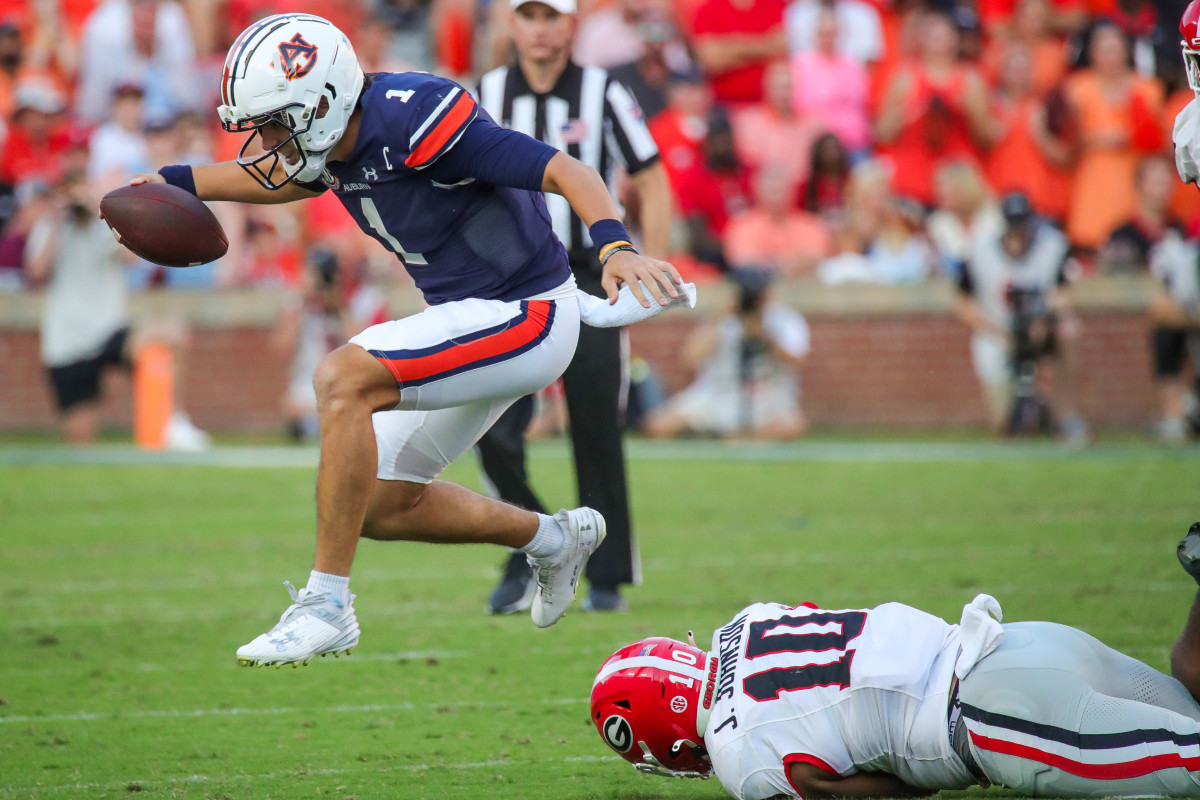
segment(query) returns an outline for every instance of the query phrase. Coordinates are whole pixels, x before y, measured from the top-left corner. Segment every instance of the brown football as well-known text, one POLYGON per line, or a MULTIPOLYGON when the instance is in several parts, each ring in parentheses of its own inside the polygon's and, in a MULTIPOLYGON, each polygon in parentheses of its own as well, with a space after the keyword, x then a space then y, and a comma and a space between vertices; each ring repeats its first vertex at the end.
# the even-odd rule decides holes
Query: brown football
POLYGON ((151 182, 132 186, 127 185, 110 192, 101 199, 100 208, 103 217, 125 247, 140 257, 157 264, 173 267, 195 266, 213 261, 225 255, 228 248, 228 240, 219 222, 209 208, 195 196, 184 190, 164 183, 151 182))

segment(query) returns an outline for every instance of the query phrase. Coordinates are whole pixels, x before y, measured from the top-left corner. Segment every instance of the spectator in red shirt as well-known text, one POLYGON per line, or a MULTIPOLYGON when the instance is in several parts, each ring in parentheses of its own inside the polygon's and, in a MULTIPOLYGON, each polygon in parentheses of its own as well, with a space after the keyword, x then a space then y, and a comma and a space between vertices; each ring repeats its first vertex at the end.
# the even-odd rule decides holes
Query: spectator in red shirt
POLYGON ((692 170, 702 159, 702 145, 708 129, 708 119, 713 107, 712 91, 698 71, 690 71, 673 76, 668 85, 666 109, 648 122, 648 128, 657 146, 670 183, 678 199, 683 175, 692 170))
POLYGON ((710 119, 702 150, 702 158, 688 171, 680 175, 677 196, 681 212, 687 224, 692 255, 700 261, 725 268, 725 260, 721 239, 730 217, 748 208, 751 203, 749 173, 736 154, 731 126, 723 115, 719 114, 710 119))
POLYGON ((695 51, 698 62, 712 82, 716 99, 721 103, 734 104, 756 103, 762 100, 764 73, 768 62, 787 56, 787 43, 783 20, 786 3, 782 0, 706 0, 697 11, 693 26, 695 51))
POLYGON ((55 184, 61 173, 61 160, 70 143, 60 119, 64 106, 63 97, 44 80, 25 80, 17 86, 14 103, 15 107, 8 136, 0 153, 0 183, 11 185, 36 180, 47 186, 55 184))
POLYGON ((927 12, 923 19, 920 60, 899 70, 892 80, 876 123, 876 139, 885 147, 894 169, 894 187, 897 194, 914 199, 928 206, 933 202, 932 174, 941 159, 964 159, 979 161, 979 143, 985 142, 991 127, 985 84, 976 70, 958 60, 959 34, 953 21, 941 12, 927 12))

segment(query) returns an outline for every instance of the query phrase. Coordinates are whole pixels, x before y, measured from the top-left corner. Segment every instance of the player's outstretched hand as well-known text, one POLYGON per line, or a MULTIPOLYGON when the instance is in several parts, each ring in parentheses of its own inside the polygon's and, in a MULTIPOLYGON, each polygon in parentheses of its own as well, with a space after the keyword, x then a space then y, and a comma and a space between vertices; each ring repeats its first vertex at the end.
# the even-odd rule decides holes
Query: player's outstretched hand
POLYGON ((132 185, 139 185, 145 183, 152 183, 156 182, 161 183, 165 183, 165 179, 160 175, 156 173, 149 174, 136 174, 130 179, 129 184, 132 185))
POLYGON ((661 261, 627 250, 614 253, 605 264, 602 280, 602 285, 607 295, 610 305, 615 303, 621 284, 627 284, 635 297, 644 308, 650 308, 650 303, 642 289, 642 283, 657 302, 664 306, 680 294, 675 287, 683 283, 682 278, 674 266, 667 262, 661 261))
MULTIPOLYGON (((129 180, 129 185, 134 186, 146 183, 152 183, 154 182, 165 183, 164 178, 160 175, 154 173, 152 174, 136 174, 129 180)), ((104 214, 102 209, 97 211, 99 218, 104 219, 104 214)))

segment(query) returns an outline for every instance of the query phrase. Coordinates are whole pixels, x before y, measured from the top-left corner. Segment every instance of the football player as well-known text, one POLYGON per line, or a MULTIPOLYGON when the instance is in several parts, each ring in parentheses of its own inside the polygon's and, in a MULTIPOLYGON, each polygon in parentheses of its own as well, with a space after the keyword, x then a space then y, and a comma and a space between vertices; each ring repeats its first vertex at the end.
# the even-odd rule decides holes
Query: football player
MULTIPOLYGON (((1028 796, 1069 797, 1200 796, 1200 602, 1194 601, 1185 629, 1171 652, 1172 678, 1112 649, 1077 629, 1048 622, 1000 623, 1001 609, 993 598, 982 594, 965 607, 959 626, 896 602, 869 609, 824 609, 811 605, 754 604, 714 633, 710 650, 665 638, 646 639, 619 650, 602 665, 591 692, 591 719, 608 745, 641 771, 680 777, 716 777, 735 798, 907 797, 978 784, 1004 786, 1028 796)), ((1177 550, 1183 567, 1200 583, 1200 523, 1195 523, 1177 550)))
POLYGON ((554 382, 572 359, 585 302, 577 294, 563 247, 552 231, 542 191, 561 193, 590 228, 609 300, 617 305, 619 287, 634 314, 667 306, 683 292, 674 266, 638 255, 619 219, 620 213, 598 173, 539 141, 498 126, 461 86, 444 78, 417 72, 364 75, 346 35, 321 17, 295 13, 264 17, 236 39, 225 60, 218 113, 226 131, 248 134, 237 161, 193 167, 169 166, 132 182, 165 181, 204 199, 279 204, 333 191, 365 232, 396 253, 431 307, 416 315, 371 327, 322 360, 315 373, 322 452, 317 483, 317 541, 313 570, 305 589, 287 586, 293 601, 275 626, 237 651, 242 665, 302 664, 317 655, 348 653, 360 640, 348 578, 359 537, 444 543, 488 542, 523 550, 533 563, 537 585, 531 611, 535 625, 553 625, 571 604, 583 565, 605 536, 605 520, 590 508, 563 510, 551 518, 507 505, 435 478, 449 463, 466 451, 514 400, 554 382))
MULTIPOLYGON (((1181 179, 1186 183, 1195 183, 1200 176, 1200 103, 1194 98, 1177 115, 1173 130, 1176 166, 1181 179)), ((1200 99, 1200 0, 1191 0, 1180 21, 1181 44, 1188 82, 1191 89, 1200 99)))

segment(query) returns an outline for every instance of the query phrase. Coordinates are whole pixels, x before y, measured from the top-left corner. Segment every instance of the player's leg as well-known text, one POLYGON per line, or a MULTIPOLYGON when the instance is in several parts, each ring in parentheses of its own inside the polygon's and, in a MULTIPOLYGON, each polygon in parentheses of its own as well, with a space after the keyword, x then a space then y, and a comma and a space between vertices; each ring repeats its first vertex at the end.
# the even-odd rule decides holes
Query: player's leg
POLYGON ((242 666, 303 665, 317 655, 349 653, 359 642, 359 629, 348 587, 349 574, 373 487, 377 462, 372 413, 377 410, 394 407, 400 396, 392 374, 362 348, 348 343, 322 360, 314 375, 322 437, 317 484, 317 541, 313 572, 306 587, 298 590, 286 583, 292 602, 276 625, 237 650, 237 658, 242 666))
POLYGON ((603 523, 591 509, 562 512, 559 524, 475 495, 448 505, 446 493, 426 488, 449 462, 470 448, 513 399, 540 388, 557 378, 571 358, 578 332, 578 307, 572 296, 565 299, 516 302, 469 300, 435 306, 411 317, 374 326, 323 360, 314 378, 322 431, 322 453, 318 476, 318 532, 314 569, 307 587, 293 594, 294 602, 275 627, 238 651, 242 664, 305 662, 314 655, 346 651, 357 643, 358 633, 348 586, 350 568, 363 527, 381 538, 517 543, 527 536, 531 547, 543 526, 562 535, 565 541, 553 555, 544 555, 535 566, 540 587, 532 608, 536 624, 553 625, 574 597, 575 577, 593 548, 603 539, 603 523), (369 501, 378 490, 377 477, 391 482, 381 513, 366 526, 369 501), (464 502, 483 512, 462 514, 464 502))
MULTIPOLYGON (((1193 599, 1184 627, 1171 652, 1171 674, 1185 686, 1192 696, 1200 702, 1200 592, 1193 599)), ((1177 546, 1177 556, 1184 569, 1200 584, 1200 522, 1193 524, 1185 537, 1177 546)))
POLYGON ((349 576, 369 500, 373 491, 377 460, 372 413, 396 407, 400 399, 399 389, 391 373, 374 357, 357 345, 346 344, 325 358, 314 374, 321 434, 321 451, 317 482, 317 544, 313 567, 315 571, 338 576, 349 576))
POLYGON ((586 575, 591 587, 584 608, 594 611, 619 611, 626 607, 620 592, 620 585, 635 582, 636 546, 632 535, 623 444, 622 420, 628 388, 625 354, 628 348, 627 332, 618 328, 585 328, 581 329, 575 356, 563 376, 580 504, 597 509, 606 519, 608 535, 604 543, 588 562, 586 575))
POLYGON ((961 715, 969 733, 970 755, 990 782, 1033 796, 1078 797, 1123 796, 1200 796, 1200 785, 1191 775, 1200 765, 1200 709, 1178 682, 1106 646, 1079 630, 1051 623, 1031 622, 1005 625, 1005 636, 995 651, 984 658, 960 684, 961 715))
MULTIPOLYGON (((476 444, 484 479, 491 485, 494 495, 507 502, 543 514, 546 510, 529 484, 525 453, 526 433, 534 412, 535 400, 534 395, 526 395, 512 404, 476 444)), ((531 568, 524 553, 514 549, 505 559, 500 582, 495 586, 488 599, 487 610, 493 614, 508 614, 525 610, 531 604, 535 585, 531 568)))

